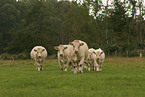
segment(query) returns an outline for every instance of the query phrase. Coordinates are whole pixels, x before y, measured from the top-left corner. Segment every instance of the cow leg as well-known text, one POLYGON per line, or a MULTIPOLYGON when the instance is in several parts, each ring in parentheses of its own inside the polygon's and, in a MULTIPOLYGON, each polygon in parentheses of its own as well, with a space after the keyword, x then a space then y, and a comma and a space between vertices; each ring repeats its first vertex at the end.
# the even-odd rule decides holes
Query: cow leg
POLYGON ((97 70, 95 71, 99 71, 99 65, 97 63, 97 70))
POLYGON ((103 61, 101 61, 100 64, 100 71, 102 71, 102 67, 103 61))
POLYGON ((40 71, 40 67, 37 67, 37 70, 40 71))
POLYGON ((100 71, 102 71, 102 63, 100 66, 100 71))
POLYGON ((88 71, 90 71, 91 65, 89 61, 85 61, 87 62, 84 62, 83 68, 88 69, 88 71))
POLYGON ((67 71, 67 68, 69 67, 65 66, 65 70, 63 71, 67 71))
POLYGON ((43 65, 42 63, 40 71, 41 70, 42 72, 43 68, 43 65))
POLYGON ((95 59, 92 64, 93 66, 92 65, 93 69, 94 70, 95 70, 95 66, 97 63, 95 59))
POLYGON ((40 71, 41 67, 40 69, 39 65, 37 65, 37 70, 40 71))
POLYGON ((88 71, 90 71, 90 66, 91 66, 89 62, 88 64, 88 71))
POLYGON ((37 66, 38 68, 37 63, 38 62, 35 62, 34 65, 36 66, 36 70, 38 70, 37 66))
POLYGON ((90 63, 92 64, 91 67, 92 70, 96 70, 95 69, 96 64, 94 63, 90 63))
POLYGON ((97 67, 96 71, 99 71, 99 65, 97 64, 93 67, 97 67))
POLYGON ((71 60, 72 66, 72 71, 74 71, 74 74, 77 74, 77 66, 76 62, 75 62, 71 60))
POLYGON ((40 64, 37 62, 35 63, 36 67, 36 70, 40 71, 40 66, 39 68, 40 64))
POLYGON ((40 69, 42 72, 43 68, 43 60, 41 60, 41 64, 40 69))
POLYGON ((81 61, 79 63, 79 72, 80 70, 82 74, 83 72, 83 65, 85 57, 86 56, 82 57, 81 61))
POLYGON ((67 62, 65 65, 65 70, 63 71, 67 71, 68 66, 70 62, 69 58, 67 62))
POLYGON ((71 60, 69 65, 71 66, 72 70, 73 72, 74 70, 74 65, 75 65, 73 61, 71 60))
POLYGON ((58 61, 59 65, 62 71, 63 71, 63 70, 62 61, 61 63, 59 59, 58 61))
POLYGON ((64 68, 66 69, 63 71, 67 71, 68 65, 66 63, 64 68))
POLYGON ((75 70, 74 69, 73 65, 71 64, 68 65, 71 67, 71 71, 75 70))
POLYGON ((74 67, 74 74, 77 74, 77 67, 74 67))
POLYGON ((82 63, 79 67, 79 70, 82 74, 83 72, 83 67, 82 63))
POLYGON ((78 69, 77 68, 77 63, 75 63, 74 66, 74 74, 77 74, 78 69))
POLYGON ((99 67, 100 62, 99 57, 96 61, 96 67, 97 67, 96 71, 100 71, 99 70, 100 65, 99 67))

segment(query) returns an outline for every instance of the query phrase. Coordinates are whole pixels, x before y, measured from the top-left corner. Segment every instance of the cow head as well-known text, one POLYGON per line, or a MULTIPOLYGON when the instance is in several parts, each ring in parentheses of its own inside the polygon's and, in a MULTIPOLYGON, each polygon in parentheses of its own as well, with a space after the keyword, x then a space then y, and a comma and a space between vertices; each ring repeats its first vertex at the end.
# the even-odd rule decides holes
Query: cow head
POLYGON ((80 41, 78 40, 73 40, 75 41, 68 43, 73 46, 74 53, 77 54, 79 53, 79 49, 81 45, 82 47, 84 44, 85 43, 80 43, 80 41))
POLYGON ((98 49, 97 49, 95 53, 96 53, 97 58, 98 58, 104 53, 100 48, 98 49))
POLYGON ((94 52, 88 52, 88 56, 87 59, 89 62, 92 58, 94 53, 95 55, 97 54, 93 51, 94 52))
POLYGON ((45 50, 46 49, 38 48, 33 50, 37 53, 36 56, 37 58, 41 59, 42 58, 42 54, 45 50))
POLYGON ((63 45, 60 45, 58 46, 53 47, 57 50, 58 50, 58 51, 60 55, 60 57, 63 57, 64 55, 64 50, 68 48, 63 45))

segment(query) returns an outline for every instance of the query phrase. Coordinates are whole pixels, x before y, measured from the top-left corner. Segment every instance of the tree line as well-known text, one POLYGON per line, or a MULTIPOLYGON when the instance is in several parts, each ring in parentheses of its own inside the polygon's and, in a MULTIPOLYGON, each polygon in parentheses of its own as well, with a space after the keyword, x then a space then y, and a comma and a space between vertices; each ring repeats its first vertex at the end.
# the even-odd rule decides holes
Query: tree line
POLYGON ((71 2, 69 1, 46 0, 24 0, 16 2, 15 0, 0 0, 0 55, 5 53, 10 54, 24 54, 28 55, 33 47, 37 45, 41 45, 45 47, 48 51, 48 55, 52 55, 56 53, 54 46, 61 44, 67 44, 75 39, 79 39, 84 41, 88 44, 89 48, 102 48, 106 54, 106 56, 118 55, 119 56, 138 56, 140 51, 144 55, 145 43, 145 7, 142 0, 138 0, 138 2, 135 0, 125 0, 122 2, 119 0, 114 0, 110 6, 108 2, 112 0, 106 0, 106 4, 105 6, 101 0, 82 0, 85 2, 79 2, 79 0, 75 0, 71 2))

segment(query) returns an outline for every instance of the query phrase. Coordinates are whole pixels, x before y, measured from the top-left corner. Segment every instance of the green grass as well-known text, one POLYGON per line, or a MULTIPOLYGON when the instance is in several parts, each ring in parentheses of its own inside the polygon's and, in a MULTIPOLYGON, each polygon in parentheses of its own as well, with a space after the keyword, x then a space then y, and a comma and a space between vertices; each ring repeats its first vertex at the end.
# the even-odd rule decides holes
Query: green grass
POLYGON ((103 70, 102 72, 92 71, 88 72, 90 71, 85 70, 83 74, 73 74, 69 67, 69 71, 65 72, 60 70, 57 60, 46 60, 44 64, 44 71, 42 71, 38 72, 33 64, 35 62, 31 60, 27 60, 5 61, 0 61, 0 97, 144 97, 145 93, 145 58, 107 58, 104 63, 103 66, 103 70))

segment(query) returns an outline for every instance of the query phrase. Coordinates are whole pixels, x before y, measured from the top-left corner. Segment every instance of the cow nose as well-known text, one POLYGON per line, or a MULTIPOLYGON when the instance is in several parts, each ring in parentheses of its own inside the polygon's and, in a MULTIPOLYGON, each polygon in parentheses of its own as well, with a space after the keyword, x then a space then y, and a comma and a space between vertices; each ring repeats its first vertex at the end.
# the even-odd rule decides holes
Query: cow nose
POLYGON ((79 51, 75 51, 76 55, 78 52, 79 51))
POLYGON ((63 57, 63 54, 60 54, 61 57, 63 57))

